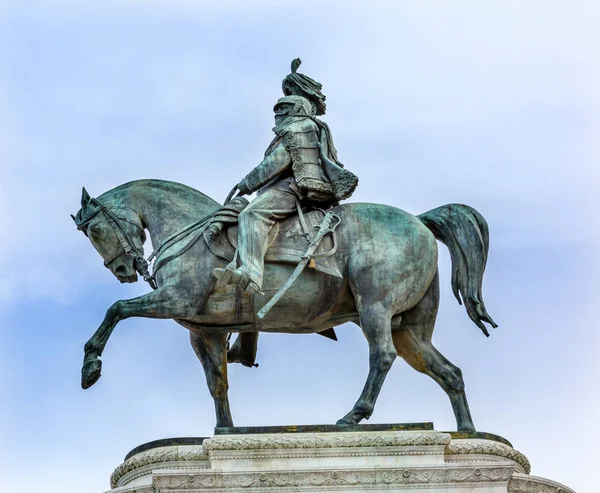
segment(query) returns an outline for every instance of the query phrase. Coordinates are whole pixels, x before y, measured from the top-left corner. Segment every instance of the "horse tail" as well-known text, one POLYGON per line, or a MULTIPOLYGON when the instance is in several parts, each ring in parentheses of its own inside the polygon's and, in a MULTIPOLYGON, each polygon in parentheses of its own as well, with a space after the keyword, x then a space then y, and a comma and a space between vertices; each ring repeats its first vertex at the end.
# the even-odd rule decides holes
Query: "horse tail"
POLYGON ((460 305, 464 304, 468 315, 488 338, 490 333, 482 322, 486 322, 496 329, 497 325, 487 312, 482 296, 482 284, 489 246, 489 231, 487 223, 480 213, 467 205, 457 204, 451 204, 442 206, 417 216, 434 235, 436 239, 445 244, 450 251, 452 266, 452 290, 460 305))

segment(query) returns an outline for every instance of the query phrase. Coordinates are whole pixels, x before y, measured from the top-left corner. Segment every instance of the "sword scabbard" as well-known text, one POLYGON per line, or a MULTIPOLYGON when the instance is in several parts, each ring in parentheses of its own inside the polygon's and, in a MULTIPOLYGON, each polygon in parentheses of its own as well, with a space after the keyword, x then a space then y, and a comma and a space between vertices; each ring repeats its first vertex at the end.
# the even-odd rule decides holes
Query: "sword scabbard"
POLYGON ((280 300, 310 262, 312 256, 316 251, 323 237, 328 233, 334 231, 341 221, 339 217, 331 212, 327 212, 320 225, 317 233, 310 243, 305 253, 293 272, 286 282, 268 302, 263 307, 257 314, 259 319, 263 319, 273 306, 280 300), (339 220, 332 228, 331 224, 334 219, 339 220))

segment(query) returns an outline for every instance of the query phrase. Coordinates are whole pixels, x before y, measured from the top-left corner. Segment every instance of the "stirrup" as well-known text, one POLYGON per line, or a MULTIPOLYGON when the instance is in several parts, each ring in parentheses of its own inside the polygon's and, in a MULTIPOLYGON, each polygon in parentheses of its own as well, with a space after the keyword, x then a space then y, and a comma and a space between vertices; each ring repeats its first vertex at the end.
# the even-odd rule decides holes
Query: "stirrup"
POLYGON ((227 268, 217 268, 213 269, 212 274, 218 279, 216 287, 223 287, 229 284, 235 283, 239 282, 240 277, 237 271, 235 259, 225 267, 227 268))
POLYGON ((212 274, 218 279, 216 287, 220 288, 230 284, 234 284, 239 286, 246 292, 252 294, 263 294, 260 290, 260 288, 257 283, 251 280, 248 274, 235 267, 235 262, 231 262, 226 268, 214 268, 212 274))
POLYGON ((255 281, 250 280, 244 289, 245 292, 252 294, 264 294, 260 289, 260 288, 257 283, 253 282, 255 281))
POLYGON ((238 268, 233 275, 238 276, 237 279, 236 284, 242 289, 246 292, 252 294, 265 294, 260 291, 260 286, 254 281, 250 277, 248 273, 238 268))

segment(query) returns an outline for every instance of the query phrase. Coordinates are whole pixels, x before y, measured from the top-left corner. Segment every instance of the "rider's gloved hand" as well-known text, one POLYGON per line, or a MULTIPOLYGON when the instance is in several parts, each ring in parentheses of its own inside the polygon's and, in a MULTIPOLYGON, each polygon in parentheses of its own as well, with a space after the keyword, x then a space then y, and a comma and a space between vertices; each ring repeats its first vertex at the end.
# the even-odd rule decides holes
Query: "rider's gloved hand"
POLYGON ((248 195, 252 193, 252 191, 248 186, 245 178, 239 183, 238 183, 237 187, 239 191, 240 195, 248 195))

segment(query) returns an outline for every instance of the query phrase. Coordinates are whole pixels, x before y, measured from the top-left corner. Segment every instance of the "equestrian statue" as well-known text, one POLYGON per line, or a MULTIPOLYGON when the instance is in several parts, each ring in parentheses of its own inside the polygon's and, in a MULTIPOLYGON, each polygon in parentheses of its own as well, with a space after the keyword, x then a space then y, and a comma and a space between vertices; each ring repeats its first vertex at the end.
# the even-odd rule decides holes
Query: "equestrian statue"
POLYGON ((104 264, 120 282, 136 282, 141 275, 153 289, 143 296, 113 303, 100 326, 85 346, 81 387, 90 388, 100 377, 103 351, 117 323, 131 317, 173 319, 189 331, 191 344, 203 367, 215 406, 217 427, 234 426, 228 399, 227 362, 255 366, 258 332, 316 333, 335 339, 334 328, 351 321, 360 326, 369 346, 369 370, 364 388, 352 409, 336 423, 350 426, 370 417, 386 376, 397 356, 435 380, 449 396, 459 431, 475 431, 465 393, 461 370, 445 358, 431 343, 439 302, 439 288, 436 238, 449 248, 452 261, 452 289, 459 303, 463 303, 470 318, 488 336, 484 322, 497 327, 486 310, 481 291, 489 244, 488 223, 474 208, 460 204, 445 205, 416 216, 391 206, 368 203, 339 203, 352 195, 359 179, 340 163, 329 126, 318 118, 327 110, 321 84, 298 71, 300 59, 292 61, 292 71, 283 81, 284 96, 275 103, 275 136, 260 164, 235 185, 223 206, 203 193, 182 184, 160 180, 137 180, 117 187, 93 199, 83 188, 80 211, 72 218, 104 260, 104 264), (154 250, 146 261, 143 248, 148 233, 154 250), (230 334, 239 335, 230 348, 230 334), (244 196, 258 193, 250 203, 244 196))

